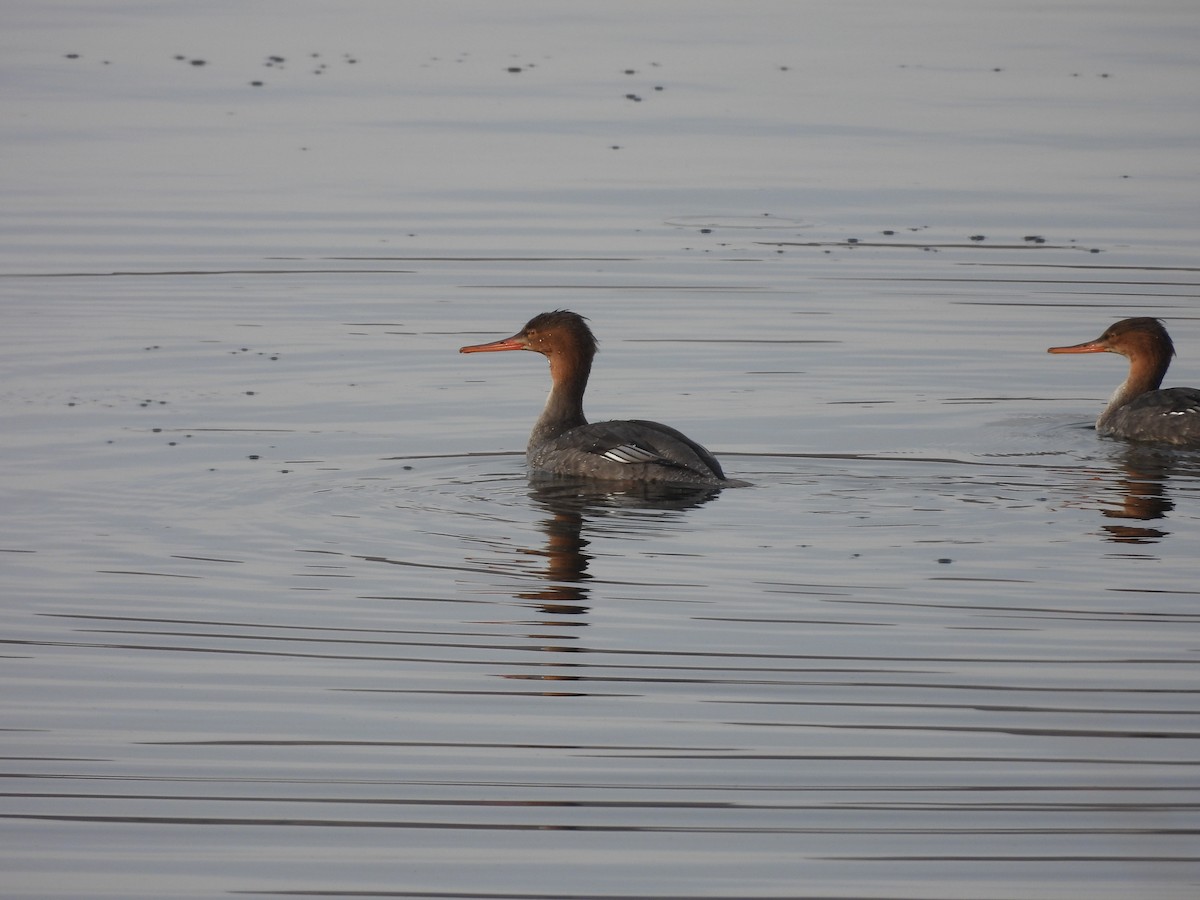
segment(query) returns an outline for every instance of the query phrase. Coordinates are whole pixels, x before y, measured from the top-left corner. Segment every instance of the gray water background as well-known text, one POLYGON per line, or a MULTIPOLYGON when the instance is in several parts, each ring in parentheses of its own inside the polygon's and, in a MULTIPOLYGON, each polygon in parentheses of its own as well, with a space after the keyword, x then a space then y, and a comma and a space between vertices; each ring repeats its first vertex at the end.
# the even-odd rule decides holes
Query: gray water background
POLYGON ((1200 454, 1145 450, 1097 438, 1090 424, 1125 370, 1117 357, 1047 357, 1046 346, 1083 341, 1124 315, 1163 316, 1180 350, 1168 384, 1199 384, 1197 11, 1192 3, 604 3, 78 3, 6 2, 0 54, 0 262, 3 753, 0 865, 8 897, 353 896, 471 898, 1191 898, 1200 891, 1197 830, 1200 454), (457 346, 510 334, 534 313, 559 306, 587 314, 602 343, 587 403, 592 418, 660 418, 708 445, 749 488, 674 500, 529 483, 521 451, 548 384, 543 361, 531 354, 459 357, 457 346))

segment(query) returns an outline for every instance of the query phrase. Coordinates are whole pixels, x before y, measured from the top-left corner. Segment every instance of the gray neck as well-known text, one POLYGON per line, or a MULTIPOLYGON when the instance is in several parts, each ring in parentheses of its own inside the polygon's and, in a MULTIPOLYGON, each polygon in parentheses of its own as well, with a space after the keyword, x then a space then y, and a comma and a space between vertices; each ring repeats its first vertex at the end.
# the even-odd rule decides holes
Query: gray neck
POLYGON ((576 361, 575 365, 569 368, 556 358, 551 358, 550 365, 553 385, 541 414, 530 437, 530 446, 552 439, 573 428, 587 424, 583 409, 583 397, 590 372, 590 360, 576 361))

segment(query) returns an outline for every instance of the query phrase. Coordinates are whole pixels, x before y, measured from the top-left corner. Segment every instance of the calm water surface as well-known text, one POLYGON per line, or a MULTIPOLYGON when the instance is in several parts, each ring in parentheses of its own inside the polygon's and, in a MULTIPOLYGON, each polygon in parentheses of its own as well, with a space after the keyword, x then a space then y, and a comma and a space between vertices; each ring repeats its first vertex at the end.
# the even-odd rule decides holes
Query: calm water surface
POLYGON ((1181 352, 1169 384, 1200 384, 1195 13, 1190 4, 1042 3, 978 9, 934 1, 843 6, 616 3, 597 11, 555 4, 260 3, 198 10, 171 4, 10 3, 3 43, 5 164, 0 265, 3 734, 0 864, 11 897, 866 898, 1182 898, 1200 895, 1200 680, 1200 456, 1099 440, 1090 424, 1125 371, 1116 357, 1050 358, 1046 346, 1084 341, 1127 314, 1163 316, 1181 352), (548 384, 536 355, 458 356, 457 346, 513 333, 531 314, 558 306, 588 315, 602 343, 587 404, 592 416, 662 418, 708 445, 748 488, 667 495, 528 480, 521 451, 548 384))

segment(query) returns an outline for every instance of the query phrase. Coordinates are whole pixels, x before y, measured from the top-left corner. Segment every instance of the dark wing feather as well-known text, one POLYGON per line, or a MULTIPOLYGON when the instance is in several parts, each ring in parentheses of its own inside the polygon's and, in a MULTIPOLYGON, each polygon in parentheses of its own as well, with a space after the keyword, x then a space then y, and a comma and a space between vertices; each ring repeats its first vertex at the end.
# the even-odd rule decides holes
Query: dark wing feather
POLYGON ((1115 412, 1105 424, 1104 433, 1136 440, 1167 443, 1179 446, 1200 448, 1200 389, 1177 387, 1149 392, 1138 396, 1115 412))
POLYGON ((532 451, 531 462, 537 468, 547 471, 601 478, 675 481, 713 483, 726 480, 720 464, 705 448, 669 426, 645 420, 618 420, 587 424, 567 431, 551 442, 532 451))

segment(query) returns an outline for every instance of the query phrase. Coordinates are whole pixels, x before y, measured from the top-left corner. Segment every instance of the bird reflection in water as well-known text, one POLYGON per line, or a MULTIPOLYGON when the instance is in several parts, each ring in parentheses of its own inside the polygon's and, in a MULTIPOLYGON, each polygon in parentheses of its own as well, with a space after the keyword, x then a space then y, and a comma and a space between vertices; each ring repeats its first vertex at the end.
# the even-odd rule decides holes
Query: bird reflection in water
MULTIPOLYGON (((538 574, 546 584, 514 594, 518 600, 533 602, 547 617, 538 624, 555 628, 587 626, 585 617, 589 610, 588 600, 590 575, 587 570, 592 557, 587 551, 586 525, 594 520, 618 518, 648 511, 682 511, 698 507, 719 495, 721 488, 707 485, 654 482, 602 482, 567 477, 533 475, 530 479, 530 498, 547 514, 541 524, 546 536, 545 549, 533 549, 525 552, 545 558, 545 568, 538 574)), ((579 676, 558 674, 512 674, 504 677, 521 680, 566 681, 580 680, 579 676)), ((586 648, 549 643, 539 649, 556 654, 586 652, 586 648)), ((577 696, 578 692, 545 691, 546 695, 577 696)), ((548 665, 562 666, 568 663, 557 661, 548 665)))
POLYGON ((1110 521, 1102 525, 1102 536, 1113 542, 1138 544, 1155 543, 1169 536, 1171 532, 1161 527, 1132 522, 1150 523, 1166 519, 1175 506, 1168 487, 1170 480, 1181 475, 1196 476, 1200 471, 1200 458, 1166 449, 1140 446, 1131 448, 1122 455, 1120 472, 1111 483, 1119 498, 1119 503, 1104 503, 1101 511, 1105 519, 1127 521, 1110 521))

